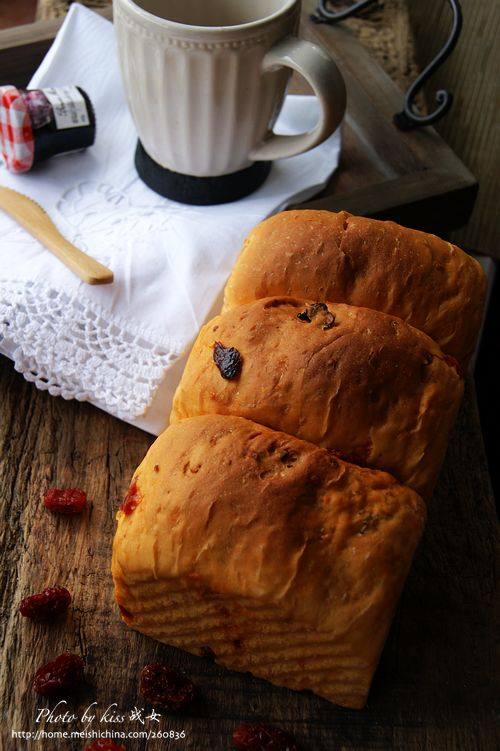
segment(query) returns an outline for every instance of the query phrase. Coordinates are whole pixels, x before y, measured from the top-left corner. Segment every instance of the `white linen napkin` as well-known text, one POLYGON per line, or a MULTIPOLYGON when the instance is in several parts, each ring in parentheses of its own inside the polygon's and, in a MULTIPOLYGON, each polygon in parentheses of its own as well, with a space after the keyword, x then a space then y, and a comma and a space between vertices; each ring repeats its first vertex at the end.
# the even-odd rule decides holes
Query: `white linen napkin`
MULTIPOLYGON (((0 163, 0 183, 32 197, 44 207, 66 237, 114 271, 115 284, 95 288, 82 283, 31 236, 0 210, 0 351, 10 357, 25 378, 54 395, 88 401, 118 417, 157 435, 167 425, 172 397, 192 341, 206 318, 218 312, 220 294, 246 234, 258 222, 292 202, 306 199, 321 189, 337 166, 340 149, 339 132, 309 153, 276 162, 266 183, 252 195, 234 203, 210 207, 191 207, 164 199, 152 192, 138 179, 133 164, 136 133, 124 99, 116 54, 113 24, 80 5, 74 3, 49 52, 30 83, 30 87, 80 84, 88 93, 96 110, 97 136, 95 145, 87 151, 54 157, 25 175, 12 175, 0 163)), ((284 134, 311 129, 319 113, 315 98, 288 96, 276 128, 284 134)))

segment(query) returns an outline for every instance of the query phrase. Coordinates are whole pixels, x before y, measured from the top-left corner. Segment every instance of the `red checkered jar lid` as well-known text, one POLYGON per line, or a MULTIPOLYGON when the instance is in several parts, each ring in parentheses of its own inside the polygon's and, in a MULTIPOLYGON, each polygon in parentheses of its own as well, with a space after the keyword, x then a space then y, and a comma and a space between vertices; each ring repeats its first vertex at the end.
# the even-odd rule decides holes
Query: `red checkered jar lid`
POLYGON ((37 89, 19 89, 11 85, 0 86, 0 150, 7 168, 14 173, 21 173, 29 171, 33 165, 48 158, 73 151, 80 151, 92 145, 95 138, 95 114, 89 98, 85 91, 79 87, 70 85, 37 89))
POLYGON ((34 162, 35 144, 31 119, 27 104, 22 92, 12 85, 0 86, 0 149, 4 160, 9 171, 17 173, 22 173, 30 170, 34 162))

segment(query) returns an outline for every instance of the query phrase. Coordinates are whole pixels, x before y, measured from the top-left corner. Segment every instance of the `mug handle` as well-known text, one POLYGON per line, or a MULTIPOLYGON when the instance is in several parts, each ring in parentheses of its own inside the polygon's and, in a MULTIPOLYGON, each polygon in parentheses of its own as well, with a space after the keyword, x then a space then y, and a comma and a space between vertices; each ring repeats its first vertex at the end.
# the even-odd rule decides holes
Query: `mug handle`
POLYGON ((250 152, 249 158, 254 161, 279 159, 300 154, 318 145, 331 135, 339 125, 344 115, 346 106, 346 92, 344 80, 336 64, 322 48, 310 42, 293 37, 289 37, 276 44, 263 58, 263 70, 268 71, 283 66, 289 67, 301 74, 311 86, 321 105, 321 115, 318 123, 312 131, 297 135, 279 135, 272 132, 264 141, 250 152))

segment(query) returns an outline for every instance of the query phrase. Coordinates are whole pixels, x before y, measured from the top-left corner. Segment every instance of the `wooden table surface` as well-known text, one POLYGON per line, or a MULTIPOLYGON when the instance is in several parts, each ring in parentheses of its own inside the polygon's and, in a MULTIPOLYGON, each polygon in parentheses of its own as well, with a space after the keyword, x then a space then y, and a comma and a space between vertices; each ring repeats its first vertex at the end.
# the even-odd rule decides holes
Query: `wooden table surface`
MULTIPOLYGON (((365 711, 342 710, 310 694, 291 692, 241 674, 224 671, 207 660, 187 655, 138 635, 123 625, 113 601, 109 565, 115 513, 133 472, 153 438, 86 404, 56 399, 28 384, 5 358, 0 358, 0 426, 1 550, 1 611, 0 710, 3 750, 77 751, 85 746, 84 740, 46 739, 39 741, 12 739, 11 731, 63 731, 63 723, 36 725, 36 708, 48 706, 30 690, 31 676, 40 665, 67 649, 83 654, 87 664, 88 687, 72 704, 78 714, 95 700, 101 713, 115 701, 118 713, 144 706, 137 692, 137 674, 146 662, 159 659, 184 668, 201 687, 202 699, 195 714, 181 718, 162 717, 160 730, 185 729, 185 740, 130 740, 125 743, 127 751, 175 748, 197 751, 223 751, 230 748, 231 729, 242 719, 272 722, 293 731, 305 751, 375 750, 428 751, 481 751, 494 748, 493 699, 493 614, 496 520, 472 384, 468 389, 429 515, 427 530, 408 581, 365 711), (21 618, 16 610, 21 597, 56 583, 69 586, 75 601, 67 618, 55 625, 35 625, 21 618), (92 505, 82 519, 56 518, 43 509, 41 500, 46 487, 79 486, 87 491, 92 505)), ((475 180, 432 129, 403 135, 394 130, 390 118, 400 104, 400 91, 340 29, 306 29, 328 43, 345 74, 350 96, 341 169, 315 205, 369 214, 391 215, 416 226, 450 228, 464 221, 472 204, 475 180)), ((46 50, 56 25, 0 33, 0 68, 7 81, 24 84, 46 50)), ((108 726, 115 730, 140 731, 157 730, 155 723, 130 722, 108 726)), ((75 721, 66 731, 83 730, 83 725, 75 721)))
MULTIPOLYGON (((196 713, 181 719, 162 717, 160 729, 185 729, 187 738, 170 744, 158 740, 126 742, 127 750, 175 748, 197 751, 223 751, 231 748, 230 734, 240 720, 267 720, 293 732, 306 751, 415 750, 484 751, 495 747, 492 691, 495 516, 472 387, 468 388, 439 484, 430 509, 426 532, 408 581, 366 708, 362 711, 341 710, 309 693, 295 693, 247 676, 220 669, 211 662, 159 644, 130 630, 122 623, 113 600, 109 566, 116 511, 133 472, 153 438, 86 404, 56 399, 27 383, 6 358, 0 358, 0 397, 2 405, 0 432, 1 544, 4 556, 0 570, 2 607, 1 720, 5 751, 29 748, 51 751, 84 748, 83 741, 46 740, 29 743, 11 739, 11 731, 51 730, 51 724, 35 725, 36 709, 49 704, 34 695, 29 685, 36 668, 66 649, 80 653, 87 659, 88 689, 71 705, 79 713, 95 700, 102 711, 114 701, 125 711, 144 705, 137 693, 137 678, 142 665, 156 659, 184 668, 201 688, 202 700, 196 713), (21 597, 55 583, 68 586, 75 600, 68 617, 57 625, 36 625, 20 617, 16 609, 21 597), (83 518, 53 517, 42 505, 43 491, 54 485, 83 487, 88 492, 90 508, 83 518)), ((129 722, 114 729, 142 730, 140 723, 129 722)), ((82 730, 80 723, 70 723, 68 730, 82 730)), ((65 727, 57 722, 52 730, 65 727)))

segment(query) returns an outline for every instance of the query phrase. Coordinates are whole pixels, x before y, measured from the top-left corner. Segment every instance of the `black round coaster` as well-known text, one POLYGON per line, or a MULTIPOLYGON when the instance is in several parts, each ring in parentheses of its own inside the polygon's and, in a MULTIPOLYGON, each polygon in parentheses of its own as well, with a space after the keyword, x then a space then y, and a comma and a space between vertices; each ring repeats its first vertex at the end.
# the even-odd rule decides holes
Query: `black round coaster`
POLYGON ((271 162, 266 161, 256 162, 247 168, 236 172, 220 176, 210 177, 199 177, 178 173, 162 167, 147 154, 139 140, 135 154, 135 165, 139 176, 146 185, 159 194, 165 197, 185 204, 196 205, 212 205, 231 202, 247 196, 261 186, 268 176, 271 169, 271 162))

